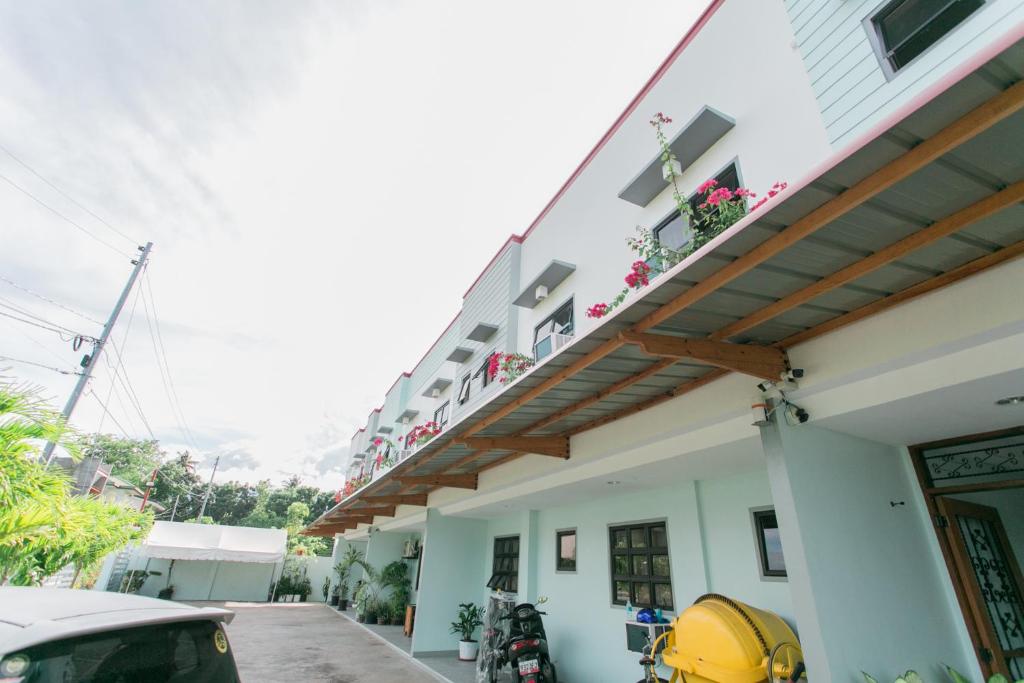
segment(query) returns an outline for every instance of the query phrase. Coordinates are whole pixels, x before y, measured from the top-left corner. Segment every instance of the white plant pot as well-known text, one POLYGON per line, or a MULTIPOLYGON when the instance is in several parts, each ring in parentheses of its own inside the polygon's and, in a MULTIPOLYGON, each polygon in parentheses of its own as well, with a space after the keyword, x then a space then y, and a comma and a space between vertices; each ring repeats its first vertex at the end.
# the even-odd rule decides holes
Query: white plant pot
POLYGON ((459 641, 459 659, 462 661, 473 661, 477 658, 479 647, 479 643, 475 641, 459 641))

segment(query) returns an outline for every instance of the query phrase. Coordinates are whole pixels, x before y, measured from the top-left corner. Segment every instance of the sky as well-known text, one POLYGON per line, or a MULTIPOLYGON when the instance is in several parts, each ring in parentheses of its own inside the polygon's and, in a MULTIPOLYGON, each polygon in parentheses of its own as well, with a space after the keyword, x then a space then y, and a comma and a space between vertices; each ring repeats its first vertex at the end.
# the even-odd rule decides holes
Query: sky
POLYGON ((280 481, 294 475, 323 488, 340 487, 350 438, 401 372, 411 369, 459 309, 462 295, 510 233, 522 233, 702 12, 704 0, 587 0, 499 2, 480 0, 191 1, 115 0, 0 2, 0 376, 32 384, 58 408, 71 392, 79 361, 89 344, 75 352, 72 333, 96 337, 128 278, 136 245, 154 242, 150 263, 127 303, 71 421, 78 429, 158 439, 168 453, 190 449, 206 474, 220 456, 216 481, 280 481))

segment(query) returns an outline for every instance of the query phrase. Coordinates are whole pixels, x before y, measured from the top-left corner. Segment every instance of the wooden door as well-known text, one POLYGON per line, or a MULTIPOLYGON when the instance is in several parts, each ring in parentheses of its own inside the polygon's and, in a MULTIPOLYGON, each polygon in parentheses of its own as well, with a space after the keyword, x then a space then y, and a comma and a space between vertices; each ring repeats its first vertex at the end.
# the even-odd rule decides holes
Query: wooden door
POLYGON ((981 641, 981 659, 995 672, 1000 672, 1014 680, 1024 679, 1024 582, 997 510, 993 508, 943 496, 938 498, 938 506, 944 518, 944 526, 961 584, 964 588, 972 617, 981 641))

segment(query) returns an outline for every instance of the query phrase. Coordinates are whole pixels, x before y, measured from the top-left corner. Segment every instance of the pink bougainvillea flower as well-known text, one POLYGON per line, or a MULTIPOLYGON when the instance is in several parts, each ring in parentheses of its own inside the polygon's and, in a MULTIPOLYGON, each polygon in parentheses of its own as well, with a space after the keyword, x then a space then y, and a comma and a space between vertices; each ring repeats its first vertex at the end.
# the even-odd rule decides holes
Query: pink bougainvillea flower
POLYGON ((709 179, 700 185, 697 189, 697 194, 704 194, 708 192, 717 186, 717 180, 713 179, 709 179))
POLYGON ((735 190, 734 196, 738 198, 747 197, 756 197, 756 194, 752 192, 746 188, 740 187, 735 190))
POLYGON ((592 318, 600 318, 606 315, 608 311, 608 305, 605 303, 598 303, 587 309, 586 316, 592 318))

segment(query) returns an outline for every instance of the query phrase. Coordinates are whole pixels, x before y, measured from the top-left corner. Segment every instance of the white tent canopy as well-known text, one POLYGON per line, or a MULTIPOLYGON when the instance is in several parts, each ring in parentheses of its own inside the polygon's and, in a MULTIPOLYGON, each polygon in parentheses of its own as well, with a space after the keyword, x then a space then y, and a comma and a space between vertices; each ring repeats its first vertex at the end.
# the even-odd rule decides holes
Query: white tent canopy
POLYGON ((175 522, 157 521, 142 545, 142 554, 150 558, 177 560, 207 560, 231 562, 264 563, 274 563, 282 561, 285 556, 287 535, 285 530, 175 522))

